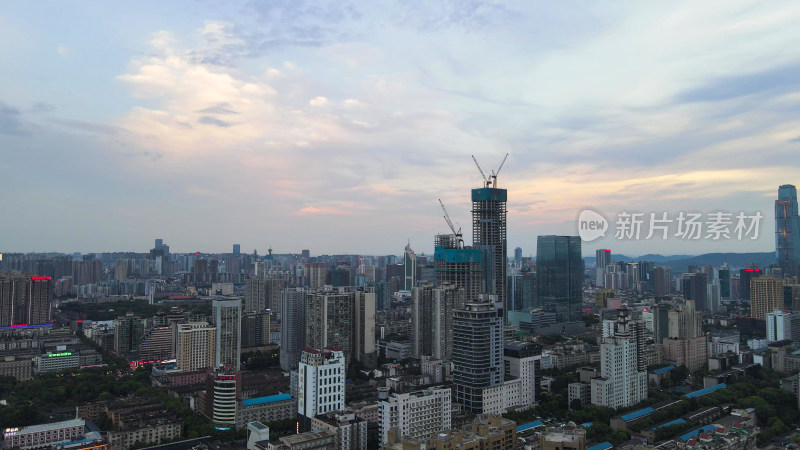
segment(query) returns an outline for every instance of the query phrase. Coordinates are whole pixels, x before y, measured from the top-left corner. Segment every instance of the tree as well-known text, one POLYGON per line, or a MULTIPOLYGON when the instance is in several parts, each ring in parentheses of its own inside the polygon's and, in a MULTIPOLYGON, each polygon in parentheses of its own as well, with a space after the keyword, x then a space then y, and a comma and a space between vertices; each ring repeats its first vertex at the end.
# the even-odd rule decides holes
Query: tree
POLYGON ((581 409, 582 409, 583 405, 581 400, 576 398, 577 399, 574 399, 570 402, 569 407, 571 411, 577 411, 581 409))

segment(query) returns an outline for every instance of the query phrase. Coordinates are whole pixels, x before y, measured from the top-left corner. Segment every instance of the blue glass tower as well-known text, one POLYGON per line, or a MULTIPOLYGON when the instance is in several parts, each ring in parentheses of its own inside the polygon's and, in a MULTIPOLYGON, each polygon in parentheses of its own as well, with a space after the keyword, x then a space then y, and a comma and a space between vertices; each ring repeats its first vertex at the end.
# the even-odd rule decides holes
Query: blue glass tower
POLYGON ((800 218, 798 214, 797 192, 795 185, 781 185, 778 191, 778 198, 775 202, 776 238, 776 254, 780 268, 786 276, 796 276, 800 274, 798 268, 800 264, 800 218))

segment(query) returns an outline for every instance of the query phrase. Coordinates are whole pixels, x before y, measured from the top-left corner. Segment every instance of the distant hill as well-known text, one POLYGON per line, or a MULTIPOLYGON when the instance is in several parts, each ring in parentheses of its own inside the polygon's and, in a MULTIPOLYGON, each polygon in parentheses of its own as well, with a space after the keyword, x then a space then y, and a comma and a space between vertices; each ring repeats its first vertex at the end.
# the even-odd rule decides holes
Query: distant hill
MULTIPOLYGON (((707 265, 720 266, 726 261, 730 267, 743 267, 751 263, 756 264, 763 268, 768 267, 776 262, 775 252, 764 252, 762 253, 711 253, 694 256, 688 255, 678 255, 666 256, 655 254, 648 254, 637 257, 630 257, 623 255, 614 255, 612 252, 612 261, 634 262, 639 261, 652 261, 659 265, 669 266, 674 273, 678 273, 687 271, 689 265, 695 265, 700 266, 707 265)), ((596 257, 584 257, 585 265, 595 265, 596 261, 596 257)))

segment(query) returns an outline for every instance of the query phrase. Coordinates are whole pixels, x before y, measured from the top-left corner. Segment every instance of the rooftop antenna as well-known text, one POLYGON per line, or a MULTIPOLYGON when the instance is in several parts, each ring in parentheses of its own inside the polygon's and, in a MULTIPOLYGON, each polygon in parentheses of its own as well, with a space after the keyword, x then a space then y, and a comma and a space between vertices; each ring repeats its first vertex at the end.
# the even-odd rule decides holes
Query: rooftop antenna
POLYGON ((457 243, 457 248, 463 248, 463 242, 462 233, 460 227, 457 232, 446 210, 445 206, 441 200, 442 199, 438 199, 444 214, 444 217, 448 225, 456 239, 457 243))

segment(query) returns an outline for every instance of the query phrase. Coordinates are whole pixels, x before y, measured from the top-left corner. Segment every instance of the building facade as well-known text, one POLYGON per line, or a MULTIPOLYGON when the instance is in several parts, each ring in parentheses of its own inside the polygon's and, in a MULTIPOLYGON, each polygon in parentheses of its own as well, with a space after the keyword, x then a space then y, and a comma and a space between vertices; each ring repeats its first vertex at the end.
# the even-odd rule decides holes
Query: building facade
POLYGON ((446 387, 434 387, 426 390, 400 394, 394 393, 386 400, 379 402, 380 434, 381 443, 387 443, 390 437, 389 430, 396 427, 404 438, 427 439, 443 431, 451 428, 451 389, 446 387))

